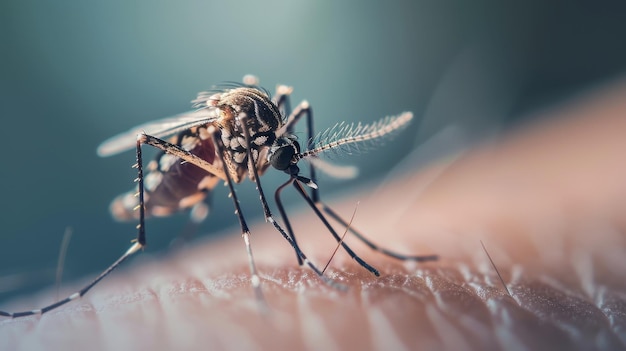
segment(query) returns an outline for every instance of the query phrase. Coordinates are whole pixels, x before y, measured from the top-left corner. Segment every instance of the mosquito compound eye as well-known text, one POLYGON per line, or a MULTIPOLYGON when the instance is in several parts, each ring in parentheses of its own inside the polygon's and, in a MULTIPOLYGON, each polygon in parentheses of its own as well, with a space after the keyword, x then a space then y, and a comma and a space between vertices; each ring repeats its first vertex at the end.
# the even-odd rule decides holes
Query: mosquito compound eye
POLYGON ((279 170, 285 170, 289 168, 292 164, 293 157, 300 152, 300 148, 299 144, 296 139, 294 135, 288 135, 276 139, 274 143, 270 148, 267 158, 270 164, 275 168, 279 170))
POLYGON ((291 165, 291 161, 296 152, 295 148, 291 145, 287 144, 279 147, 270 155, 269 160, 270 164, 275 168, 279 170, 285 170, 291 165))

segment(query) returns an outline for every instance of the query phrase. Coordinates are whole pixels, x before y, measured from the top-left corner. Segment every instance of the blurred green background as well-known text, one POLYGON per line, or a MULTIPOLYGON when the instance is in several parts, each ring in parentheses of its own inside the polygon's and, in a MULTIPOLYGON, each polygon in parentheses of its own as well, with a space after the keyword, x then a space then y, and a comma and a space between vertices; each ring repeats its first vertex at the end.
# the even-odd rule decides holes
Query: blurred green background
MULTIPOLYGON (((468 1, 350 1, 346 2, 280 1, 219 2, 201 1, 30 1, 4 0, 0 5, 0 109, 3 131, 1 172, 0 301, 53 284, 58 250, 65 227, 72 226, 74 233, 66 260, 64 282, 101 271, 124 251, 135 234, 134 223, 114 223, 108 212, 110 199, 133 186, 132 152, 105 159, 96 157, 95 149, 101 141, 134 125, 188 110, 196 93, 224 81, 239 81, 244 74, 254 73, 271 92, 278 82, 294 86, 294 104, 305 98, 313 105, 317 130, 327 129, 339 121, 373 121, 383 116, 409 110, 418 117, 410 128, 380 150, 340 160, 360 166, 361 174, 356 180, 340 181, 324 178, 319 181, 326 195, 339 194, 350 187, 381 178, 410 151, 448 125, 460 125, 469 140, 478 140, 526 121, 523 116, 623 74, 626 67, 626 4, 605 2, 519 1, 515 3, 468 1)), ((213 196, 212 213, 199 231, 209 234, 231 226, 234 235, 239 235, 232 205, 221 186, 213 196)), ((148 221, 148 252, 163 251, 186 223, 186 215, 148 221)), ((263 215, 253 187, 249 184, 238 187, 246 215, 251 219, 263 215)), ((286 176, 269 171, 263 181, 268 194, 286 176)))

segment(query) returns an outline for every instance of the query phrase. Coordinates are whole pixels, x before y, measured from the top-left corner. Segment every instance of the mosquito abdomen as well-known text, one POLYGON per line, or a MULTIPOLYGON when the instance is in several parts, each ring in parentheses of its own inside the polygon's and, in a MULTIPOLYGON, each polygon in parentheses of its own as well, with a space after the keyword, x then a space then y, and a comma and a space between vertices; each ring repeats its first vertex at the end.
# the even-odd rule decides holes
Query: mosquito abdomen
MULTIPOLYGON (((144 197, 146 213, 147 216, 163 217, 191 207, 203 200, 220 179, 191 163, 183 162, 178 157, 167 154, 162 154, 148 165, 149 171, 144 177, 145 190, 144 197)), ((215 147, 210 138, 206 139, 201 138, 199 133, 183 133, 170 140, 174 143, 179 144, 193 154, 211 163, 216 162, 215 147)), ((110 205, 111 214, 117 221, 126 221, 139 219, 139 212, 135 210, 139 206, 139 201, 136 195, 138 190, 136 188, 128 192, 117 196, 110 205)))

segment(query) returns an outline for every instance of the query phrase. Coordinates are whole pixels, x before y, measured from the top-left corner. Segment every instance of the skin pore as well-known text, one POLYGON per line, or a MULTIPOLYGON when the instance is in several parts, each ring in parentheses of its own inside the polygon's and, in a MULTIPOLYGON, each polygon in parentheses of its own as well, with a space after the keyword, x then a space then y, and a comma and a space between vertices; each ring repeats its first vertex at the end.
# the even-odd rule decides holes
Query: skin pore
MULTIPOLYGON (((297 266, 293 251, 268 223, 251 223, 253 248, 270 312, 261 314, 250 285, 246 254, 242 240, 237 234, 214 242, 198 242, 163 259, 131 263, 102 282, 83 298, 42 316, 0 320, 0 349, 150 349, 154 350, 229 349, 247 350, 292 349, 486 350, 491 349, 618 349, 626 347, 626 161, 626 82, 622 81, 552 110, 542 112, 537 123, 446 160, 442 160, 333 201, 331 205, 348 220, 359 202, 353 225, 378 244, 406 254, 440 254, 440 261, 425 264, 403 263, 371 251, 347 235, 345 240, 359 255, 381 271, 379 279, 357 265, 340 248, 326 274, 349 288, 344 292, 325 285, 309 268, 297 266), (496 264, 512 296, 507 294, 482 248, 481 239, 496 264)), ((304 209, 291 219, 303 251, 322 268, 337 245, 312 214, 304 209)), ((48 303, 54 294, 47 292, 1 307, 12 310, 31 309, 48 303)))

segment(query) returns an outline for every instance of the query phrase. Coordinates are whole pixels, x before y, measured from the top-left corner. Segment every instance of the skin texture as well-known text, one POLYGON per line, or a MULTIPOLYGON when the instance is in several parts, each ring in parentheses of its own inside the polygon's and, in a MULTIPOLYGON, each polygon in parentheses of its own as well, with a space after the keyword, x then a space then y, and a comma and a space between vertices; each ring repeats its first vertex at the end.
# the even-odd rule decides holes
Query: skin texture
MULTIPOLYGON (((406 171, 377 187, 367 187, 330 204, 347 219, 360 201, 353 226, 362 230, 374 241, 399 252, 415 254, 439 253, 441 261, 426 264, 404 263, 374 253, 347 235, 346 241, 367 261, 382 271, 378 279, 354 263, 341 249, 332 262, 328 276, 348 286, 343 292, 323 284, 310 269, 297 267, 294 253, 268 223, 252 223, 252 243, 269 311, 262 314, 251 290, 244 246, 238 234, 215 242, 199 242, 159 260, 143 257, 105 280, 83 298, 42 316, 0 320, 0 349, 47 350, 86 349, 153 349, 157 350, 228 349, 311 349, 466 350, 505 349, 621 349, 626 347, 626 167, 626 83, 618 82, 539 116, 544 121, 417 171, 406 171), (498 267, 511 294, 507 294, 479 243, 481 239, 498 267)), ((309 211, 302 211, 292 218, 302 249, 322 268, 336 245, 309 211)), ((16 310, 28 309, 48 303, 54 294, 48 292, 1 307, 16 310)))

